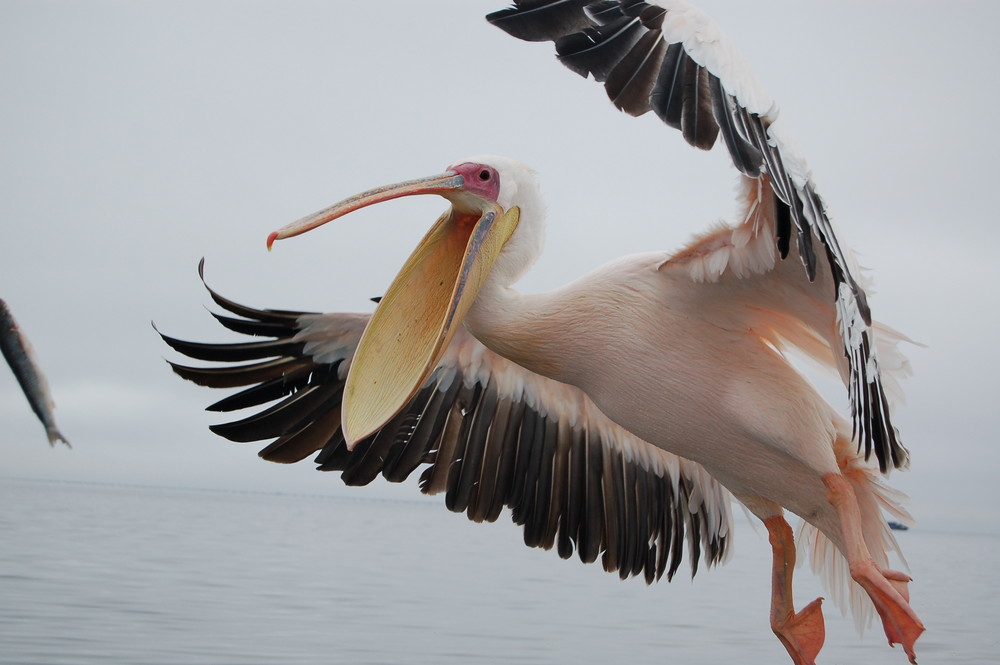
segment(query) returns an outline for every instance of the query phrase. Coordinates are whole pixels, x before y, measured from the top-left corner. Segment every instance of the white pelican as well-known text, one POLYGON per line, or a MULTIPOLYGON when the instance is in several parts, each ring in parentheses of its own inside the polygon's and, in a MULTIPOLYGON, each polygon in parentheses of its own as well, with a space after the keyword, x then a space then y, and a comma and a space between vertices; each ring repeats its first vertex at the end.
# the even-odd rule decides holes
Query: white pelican
POLYGON ((487 155, 459 161, 440 175, 371 190, 286 226, 267 241, 298 235, 364 206, 407 195, 439 193, 451 204, 411 255, 372 315, 303 313, 245 308, 212 292, 215 301, 241 318, 216 315, 226 327, 273 340, 223 345, 191 343, 164 337, 175 349, 194 358, 250 364, 207 368, 173 365, 179 375, 212 387, 252 386, 208 408, 226 411, 282 400, 256 415, 212 429, 237 442, 275 438, 260 454, 266 459, 293 463, 316 451, 319 469, 340 469, 347 484, 367 483, 379 473, 397 482, 426 462, 421 480, 424 492, 446 491, 446 505, 478 521, 495 519, 504 504, 523 525, 526 543, 602 562, 606 569, 653 579, 677 570, 686 533, 692 566, 721 561, 729 541, 728 490, 767 526, 773 550, 771 626, 796 664, 813 664, 825 640, 820 598, 795 611, 790 588, 796 546, 784 510, 802 517, 815 563, 859 613, 870 598, 890 643, 900 643, 915 663, 914 643, 925 628, 908 603, 907 575, 888 568, 887 552, 898 550, 881 510, 907 517, 878 474, 907 466, 908 456, 889 417, 890 369, 906 369, 895 348, 902 336, 872 322, 861 275, 837 238, 803 160, 784 135, 775 107, 718 27, 686 2, 525 0, 487 19, 523 40, 554 40, 562 63, 603 83, 615 105, 635 116, 652 110, 695 146, 708 149, 720 134, 741 175, 744 209, 736 224, 711 231, 676 254, 655 252, 625 257, 548 294, 522 294, 510 288, 537 257, 543 226, 541 197, 533 173, 515 160, 487 155), (782 353, 794 348, 839 371, 851 396, 852 424, 827 403, 782 353))

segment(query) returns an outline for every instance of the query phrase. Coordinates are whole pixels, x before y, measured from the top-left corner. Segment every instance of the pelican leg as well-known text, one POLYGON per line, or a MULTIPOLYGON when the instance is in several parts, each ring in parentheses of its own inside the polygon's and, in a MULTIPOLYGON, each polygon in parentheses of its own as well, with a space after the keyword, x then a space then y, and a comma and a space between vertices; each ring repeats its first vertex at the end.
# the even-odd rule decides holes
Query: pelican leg
POLYGON ((772 630, 787 650, 796 665, 815 665, 815 659, 824 644, 825 636, 825 626, 821 608, 822 598, 815 599, 796 614, 792 599, 792 577, 795 564, 795 546, 791 527, 782 515, 776 515, 763 520, 768 532, 773 555, 771 616, 770 621, 772 630))
POLYGON ((907 575, 898 571, 884 569, 877 565, 865 544, 862 533, 860 509, 853 489, 848 480, 839 474, 828 474, 822 478, 828 490, 829 500, 836 510, 840 519, 851 576, 869 595, 882 621, 885 633, 891 646, 897 643, 902 644, 910 662, 916 665, 914 642, 926 628, 908 603, 909 596, 906 584, 912 579, 907 575))

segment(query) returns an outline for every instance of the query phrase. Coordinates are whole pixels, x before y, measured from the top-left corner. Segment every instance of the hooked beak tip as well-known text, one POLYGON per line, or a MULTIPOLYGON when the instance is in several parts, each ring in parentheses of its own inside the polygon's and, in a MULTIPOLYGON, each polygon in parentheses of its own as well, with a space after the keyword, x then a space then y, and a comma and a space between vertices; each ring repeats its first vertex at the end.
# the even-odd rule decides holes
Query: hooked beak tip
MULTIPOLYGON (((421 194, 438 194, 450 200, 455 204, 466 194, 464 176, 451 170, 441 174, 372 189, 344 200, 327 208, 302 218, 271 233, 267 239, 267 247, 270 251, 275 240, 297 236, 361 208, 400 197, 421 194)), ((483 200, 473 192, 471 201, 465 202, 476 208, 491 207, 492 201, 483 200)))

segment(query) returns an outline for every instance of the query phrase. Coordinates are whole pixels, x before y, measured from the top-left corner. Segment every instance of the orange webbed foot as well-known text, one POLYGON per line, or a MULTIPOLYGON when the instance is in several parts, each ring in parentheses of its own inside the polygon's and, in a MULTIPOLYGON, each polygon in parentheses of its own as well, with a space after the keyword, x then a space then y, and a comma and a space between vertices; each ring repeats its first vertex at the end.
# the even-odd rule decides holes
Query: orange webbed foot
POLYGON ((852 566, 852 576, 865 590, 871 598, 882 621, 884 631, 891 647, 897 643, 902 645, 911 663, 916 664, 914 645, 916 640, 924 632, 925 627, 908 603, 909 594, 907 585, 911 578, 907 575, 897 571, 882 569, 871 563, 866 565, 852 566))
POLYGON ((797 613, 789 617, 783 622, 772 626, 773 631, 789 653, 795 665, 815 665, 815 660, 825 641, 825 624, 821 607, 823 599, 818 597, 797 613))

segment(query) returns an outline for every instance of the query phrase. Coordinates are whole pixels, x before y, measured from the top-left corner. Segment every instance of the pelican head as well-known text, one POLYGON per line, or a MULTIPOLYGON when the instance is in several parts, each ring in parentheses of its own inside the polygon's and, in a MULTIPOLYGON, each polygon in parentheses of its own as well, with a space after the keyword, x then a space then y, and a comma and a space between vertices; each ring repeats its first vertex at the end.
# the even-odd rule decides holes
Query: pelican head
POLYGON ((379 303, 359 343, 346 383, 342 411, 343 433, 350 447, 380 429, 403 408, 428 379, 488 277, 508 286, 533 262, 541 246, 540 211, 532 210, 533 224, 521 224, 521 206, 514 201, 536 205, 540 200, 532 172, 517 161, 492 155, 460 161, 441 174, 368 190, 279 229, 268 237, 269 250, 275 240, 297 236, 358 209, 399 197, 422 194, 438 194, 452 204, 434 224, 409 257, 379 303))

